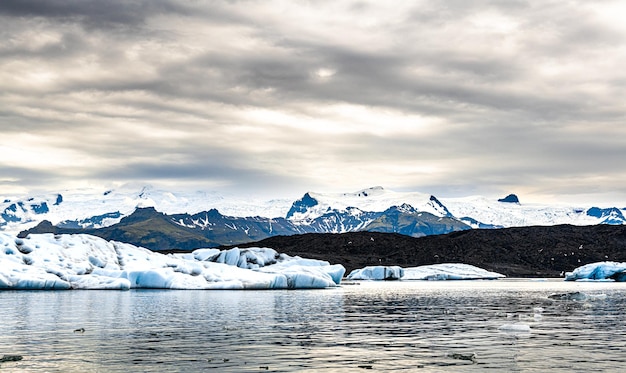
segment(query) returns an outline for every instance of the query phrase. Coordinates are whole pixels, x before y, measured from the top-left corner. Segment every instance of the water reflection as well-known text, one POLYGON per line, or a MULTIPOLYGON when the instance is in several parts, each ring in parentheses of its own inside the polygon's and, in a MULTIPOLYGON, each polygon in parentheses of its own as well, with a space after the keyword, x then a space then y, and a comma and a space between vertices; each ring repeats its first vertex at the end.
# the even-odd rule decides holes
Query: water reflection
POLYGON ((626 363, 626 346, 621 337, 625 330, 626 285, 498 280, 494 281, 365 283, 326 290, 296 291, 136 291, 0 292, 0 310, 4 318, 0 328, 0 354, 24 355, 23 361, 2 363, 2 371, 84 372, 89 371, 124 372, 130 371, 163 372, 215 370, 222 372, 261 371, 287 372, 312 370, 319 371, 414 371, 542 371, 551 370, 604 371, 626 363), (577 291, 598 296, 584 302, 548 300, 549 293, 577 291), (519 323, 530 326, 530 332, 504 327, 519 323))

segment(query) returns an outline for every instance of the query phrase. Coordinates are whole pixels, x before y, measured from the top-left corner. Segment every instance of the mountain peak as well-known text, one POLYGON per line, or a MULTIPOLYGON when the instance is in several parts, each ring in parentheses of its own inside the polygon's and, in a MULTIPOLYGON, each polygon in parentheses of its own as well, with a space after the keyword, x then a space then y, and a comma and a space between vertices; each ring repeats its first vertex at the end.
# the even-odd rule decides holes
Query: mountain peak
POLYGON ((306 213, 308 209, 317 205, 318 205, 318 201, 314 198, 307 192, 302 198, 294 202, 291 207, 286 216, 287 220, 292 217, 298 213, 306 213))
POLYGON ((511 203, 518 203, 519 205, 519 200, 517 196, 514 194, 510 194, 504 198, 498 199, 498 202, 511 203))
POLYGON ((440 214, 447 217, 451 217, 453 216, 445 205, 444 205, 433 195, 431 195, 429 199, 429 205, 433 208, 440 214))
POLYGON ((163 218, 165 215, 157 210, 153 207, 137 207, 133 213, 123 218, 119 223, 127 224, 138 221, 144 220, 150 218, 159 217, 163 218))
POLYGON ((418 213, 418 210, 417 210, 411 205, 407 203, 404 203, 398 206, 396 205, 390 207, 382 213, 387 214, 388 214, 396 212, 404 214, 414 214, 418 213))

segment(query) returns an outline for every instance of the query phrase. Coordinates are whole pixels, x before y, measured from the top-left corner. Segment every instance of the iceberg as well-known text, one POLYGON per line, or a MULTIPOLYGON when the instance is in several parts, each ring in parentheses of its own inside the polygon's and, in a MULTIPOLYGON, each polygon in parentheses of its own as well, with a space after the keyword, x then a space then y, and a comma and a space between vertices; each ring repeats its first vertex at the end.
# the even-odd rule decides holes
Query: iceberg
POLYGON ((396 266, 370 266, 359 269, 353 270, 347 277, 347 279, 352 280, 399 280, 404 276, 405 272, 403 268, 396 266))
POLYGON ((507 277, 498 273, 485 270, 468 264, 448 263, 438 264, 421 266, 409 268, 403 268, 395 266, 372 266, 354 270, 346 277, 350 280, 464 280, 487 279, 495 279, 507 277))
POLYGON ((323 261, 280 254, 270 248, 235 248, 228 250, 200 249, 184 254, 162 254, 140 247, 84 234, 72 235, 32 234, 23 239, 7 233, 0 233, 0 290, 25 290, 114 289, 120 290, 137 289, 294 289, 328 288, 339 285, 345 272, 345 267, 323 261))
POLYGON ((577 268, 574 271, 565 273, 565 281, 574 281, 595 280, 602 281, 611 280, 621 282, 626 281, 626 263, 622 262, 617 262, 606 261, 602 262, 597 262, 588 264, 577 268))
POLYGON ((489 271, 469 264, 451 263, 438 264, 428 265, 410 268, 405 268, 405 276, 401 279, 406 280, 477 280, 479 279, 488 280, 503 278, 507 276, 499 273, 489 271))

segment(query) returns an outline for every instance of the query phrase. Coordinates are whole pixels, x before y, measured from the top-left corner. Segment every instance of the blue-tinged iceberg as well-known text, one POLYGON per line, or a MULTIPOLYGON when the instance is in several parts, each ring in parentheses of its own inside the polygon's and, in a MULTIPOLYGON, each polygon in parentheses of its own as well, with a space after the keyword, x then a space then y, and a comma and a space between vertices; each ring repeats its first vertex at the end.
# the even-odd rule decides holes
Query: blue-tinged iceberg
POLYGON ((122 290, 140 288, 177 289, 292 289, 333 287, 339 285, 346 268, 340 265, 332 265, 324 261, 287 256, 269 248, 232 249, 223 251, 215 249, 201 249, 185 254, 162 254, 128 244, 106 240, 90 235, 69 235, 33 234, 24 239, 0 232, 0 289, 42 289, 51 290, 74 289, 118 289, 122 290))
POLYGON ((626 281, 626 263, 622 262, 617 262, 605 261, 603 262, 597 262, 588 264, 577 268, 574 271, 565 273, 565 280, 568 281, 593 280, 611 280, 621 282, 626 281))
POLYGON ((347 279, 352 280, 397 280, 401 279, 404 275, 404 269, 400 267, 396 266, 369 266, 359 269, 353 270, 347 277, 347 279))
POLYGON ((355 270, 350 273, 347 278, 351 280, 451 280, 499 279, 507 276, 498 273, 489 271, 468 264, 446 263, 407 268, 385 266, 373 266, 355 270))

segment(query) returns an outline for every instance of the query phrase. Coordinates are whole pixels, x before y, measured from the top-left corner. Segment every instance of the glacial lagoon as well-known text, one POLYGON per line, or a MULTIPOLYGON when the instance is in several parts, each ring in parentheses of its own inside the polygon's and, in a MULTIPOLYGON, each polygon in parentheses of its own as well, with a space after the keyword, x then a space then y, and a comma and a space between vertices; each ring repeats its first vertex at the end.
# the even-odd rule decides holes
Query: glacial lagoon
POLYGON ((360 372, 370 370, 381 372, 480 372, 613 371, 626 363, 626 283, 600 282, 565 282, 561 280, 503 279, 488 281, 439 281, 349 282, 337 288, 319 290, 221 291, 134 290, 128 291, 0 291, 0 356, 19 355, 23 360, 0 363, 1 372, 260 372, 360 372), (584 299, 550 299, 550 294, 581 292, 584 299))

